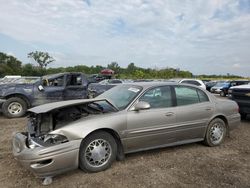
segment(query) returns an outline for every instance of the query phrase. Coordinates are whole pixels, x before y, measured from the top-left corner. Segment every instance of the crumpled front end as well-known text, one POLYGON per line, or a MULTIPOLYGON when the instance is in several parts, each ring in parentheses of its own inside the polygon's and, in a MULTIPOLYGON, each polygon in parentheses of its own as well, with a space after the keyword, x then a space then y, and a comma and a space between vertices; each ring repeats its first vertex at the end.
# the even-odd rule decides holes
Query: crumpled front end
POLYGON ((45 177, 52 176, 74 169, 78 168, 79 152, 80 145, 83 138, 79 136, 75 136, 73 132, 78 132, 74 130, 69 130, 62 133, 60 130, 76 121, 80 120, 91 115, 95 115, 107 113, 116 110, 108 102, 98 100, 80 101, 67 101, 63 104, 59 103, 52 103, 41 106, 39 106, 29 110, 29 115, 28 119, 27 132, 23 133, 15 133, 13 137, 13 155, 23 166, 31 171, 39 177, 45 177), (102 103, 105 102, 106 106, 102 103), (100 106, 103 104, 104 107, 100 106))
POLYGON ((81 143, 81 139, 73 139, 69 140, 66 135, 58 134, 52 134, 53 130, 58 129, 59 127, 67 125, 71 116, 75 112, 71 109, 67 109, 66 111, 62 109, 58 112, 51 112, 38 114, 34 113, 30 113, 27 128, 27 132, 23 133, 16 133, 13 138, 13 155, 21 165, 33 172, 36 176, 43 177, 54 176, 61 173, 78 168, 78 164, 79 148, 81 143))
POLYGON ((61 144, 57 144, 48 146, 44 146, 40 145, 33 140, 28 140, 28 133, 16 133, 13 138, 13 144, 12 142, 13 150, 13 154, 16 160, 23 166, 27 169, 31 171, 36 175, 40 177, 54 176, 55 175, 60 174, 64 172, 78 168, 78 163, 79 149, 81 140, 75 140, 66 142, 61 144))

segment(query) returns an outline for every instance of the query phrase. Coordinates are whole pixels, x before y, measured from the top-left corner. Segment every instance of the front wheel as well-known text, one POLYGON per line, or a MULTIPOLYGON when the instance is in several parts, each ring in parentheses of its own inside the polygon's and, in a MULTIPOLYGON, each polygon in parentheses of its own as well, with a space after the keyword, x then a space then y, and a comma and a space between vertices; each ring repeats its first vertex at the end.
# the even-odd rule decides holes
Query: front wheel
POLYGON ((216 118, 209 123, 205 137, 204 143, 209 146, 217 146, 221 144, 224 140, 226 136, 227 132, 227 128, 225 123, 222 119, 218 118, 216 118))
POLYGON ((224 91, 221 91, 220 94, 221 97, 225 97, 226 95, 224 91))
POLYGON ((13 97, 8 99, 3 103, 2 110, 3 108, 3 113, 6 117, 10 118, 14 118, 21 117, 26 113, 27 109, 27 103, 22 99, 18 97, 13 97))
POLYGON ((79 166, 83 171, 92 173, 93 172, 97 172, 105 170, 110 167, 113 161, 115 160, 117 152, 117 145, 115 139, 109 133, 102 131, 97 132, 92 134, 82 141, 80 148, 79 161, 79 166))

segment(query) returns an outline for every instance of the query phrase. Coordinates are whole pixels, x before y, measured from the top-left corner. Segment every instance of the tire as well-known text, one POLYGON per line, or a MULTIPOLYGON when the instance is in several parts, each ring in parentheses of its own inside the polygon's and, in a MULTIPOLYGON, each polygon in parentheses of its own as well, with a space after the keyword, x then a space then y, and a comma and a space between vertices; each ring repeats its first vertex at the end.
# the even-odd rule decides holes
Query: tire
POLYGON ((226 95, 224 91, 221 91, 220 94, 221 97, 225 97, 226 95))
POLYGON ((96 172, 102 171, 108 169, 116 158, 117 152, 117 145, 115 139, 108 133, 103 131, 99 131, 90 135, 85 139, 82 142, 80 147, 79 160, 79 166, 81 170, 91 173, 96 172))
POLYGON ((22 99, 18 97, 13 97, 8 99, 3 103, 2 107, 3 113, 6 117, 11 118, 16 118, 21 117, 26 114, 27 110, 27 103, 22 99))
POLYGON ((217 146, 221 144, 224 140, 227 134, 227 128, 225 123, 222 119, 218 118, 214 118, 209 124, 207 128, 207 129, 204 141, 205 144, 212 147, 213 146, 217 146))

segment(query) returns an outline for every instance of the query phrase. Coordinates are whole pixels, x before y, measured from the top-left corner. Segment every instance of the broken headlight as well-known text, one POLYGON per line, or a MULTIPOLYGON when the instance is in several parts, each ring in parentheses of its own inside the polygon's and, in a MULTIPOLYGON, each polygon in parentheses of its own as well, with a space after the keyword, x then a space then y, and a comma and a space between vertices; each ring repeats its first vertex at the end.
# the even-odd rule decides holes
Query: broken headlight
POLYGON ((57 134, 47 134, 49 135, 45 135, 44 138, 44 143, 51 144, 58 144, 68 142, 68 140, 66 136, 57 134))

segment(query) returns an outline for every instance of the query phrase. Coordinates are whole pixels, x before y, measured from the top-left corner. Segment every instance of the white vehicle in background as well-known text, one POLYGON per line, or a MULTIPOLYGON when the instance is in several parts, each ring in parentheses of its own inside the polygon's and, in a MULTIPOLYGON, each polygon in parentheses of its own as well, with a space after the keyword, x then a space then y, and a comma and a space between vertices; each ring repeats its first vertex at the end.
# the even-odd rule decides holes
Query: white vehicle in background
POLYGON ((167 80, 173 82, 182 83, 194 85, 198 86, 206 90, 206 87, 202 80, 197 79, 193 79, 186 78, 182 79, 173 79, 167 80))

